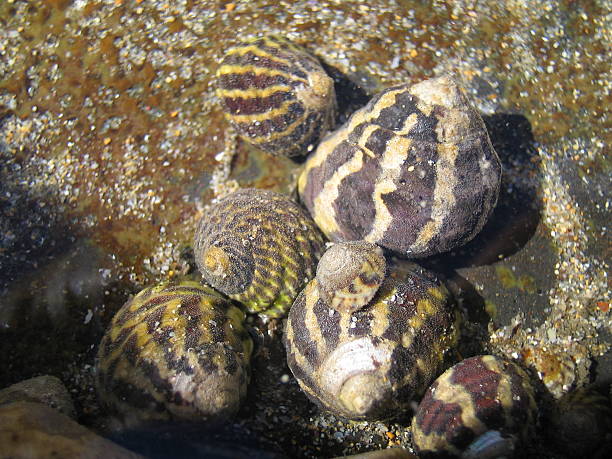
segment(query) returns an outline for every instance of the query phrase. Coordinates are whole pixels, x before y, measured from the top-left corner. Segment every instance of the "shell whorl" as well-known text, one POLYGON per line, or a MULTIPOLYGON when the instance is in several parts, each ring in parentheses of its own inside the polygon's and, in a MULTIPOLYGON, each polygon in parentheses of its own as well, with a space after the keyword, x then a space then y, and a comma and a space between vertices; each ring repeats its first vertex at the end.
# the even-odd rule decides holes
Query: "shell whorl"
POLYGON ((317 59, 301 47, 280 36, 266 36, 241 43, 227 51, 217 72, 217 94, 223 105, 226 117, 246 141, 273 155, 291 156, 305 155, 316 145, 323 134, 332 127, 336 103, 333 80, 327 75, 317 59))
POLYGON ((278 317, 283 314, 306 283, 314 277, 317 262, 324 249, 323 237, 310 217, 298 204, 282 194, 258 189, 243 189, 230 194, 213 205, 199 223, 196 233, 194 247, 196 262, 205 280, 211 285, 231 298, 242 303, 252 312, 258 312, 271 317, 278 317))
POLYGON ((386 262, 381 248, 373 244, 363 241, 352 241, 354 242, 339 243, 332 246, 322 256, 317 267, 316 277, 320 295, 335 310, 352 312, 361 308, 368 304, 377 292, 385 277, 386 262))
POLYGON ((392 356, 395 348, 394 343, 384 339, 373 339, 369 337, 363 337, 342 344, 331 353, 321 367, 321 389, 330 394, 336 394, 341 405, 347 410, 359 417, 365 416, 374 417, 384 413, 393 395, 393 386, 390 379, 385 376, 391 369, 392 356))
MULTIPOLYGON (((209 283, 221 291, 228 295, 236 294, 244 291, 252 280, 254 268, 254 262, 250 245, 250 240, 245 242, 235 236, 228 234, 223 234, 210 245, 203 249, 201 254, 200 261, 203 270, 206 270, 209 283)), ((205 229, 198 229, 198 233, 205 231, 205 229)))

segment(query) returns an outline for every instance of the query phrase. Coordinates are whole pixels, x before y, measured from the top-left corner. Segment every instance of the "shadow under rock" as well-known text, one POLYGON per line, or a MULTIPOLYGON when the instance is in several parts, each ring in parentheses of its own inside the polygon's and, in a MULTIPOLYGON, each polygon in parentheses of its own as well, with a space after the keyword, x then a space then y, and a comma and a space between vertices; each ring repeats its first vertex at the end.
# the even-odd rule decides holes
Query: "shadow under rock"
POLYGON ((487 265, 509 256, 519 251, 533 236, 539 223, 542 205, 539 194, 541 183, 541 175, 539 169, 539 159, 529 121, 523 115, 503 114, 495 114, 483 117, 493 145, 502 163, 502 180, 497 204, 491 216, 479 234, 469 243, 450 252, 434 256, 422 261, 424 265, 433 269, 447 273, 462 267, 487 265))
POLYGON ((478 292, 476 288, 467 280, 456 272, 452 272, 447 274, 445 281, 446 285, 453 295, 455 299, 462 318, 460 325, 460 329, 461 333, 458 345, 457 350, 461 359, 485 353, 486 350, 483 344, 489 341, 488 325, 490 318, 485 309, 485 300, 478 292))
POLYGON ((336 95, 337 104, 336 123, 336 127, 346 122, 351 115, 357 110, 366 105, 370 99, 370 97, 363 88, 358 85, 338 69, 328 64, 322 63, 322 65, 327 74, 334 80, 334 88, 336 95))
POLYGON ((282 454, 274 451, 273 446, 261 439, 249 429, 237 423, 230 423, 214 428, 198 423, 174 421, 165 423, 157 423, 137 429, 117 432, 108 436, 111 440, 128 449, 152 459, 187 458, 200 457, 214 459, 280 459, 286 457, 282 454))
POLYGON ((32 197, 25 186, 18 186, 11 183, 10 176, 12 167, 21 167, 17 164, 7 164, 0 156, 0 296, 5 293, 11 284, 52 261, 55 257, 64 253, 73 245, 76 240, 62 216, 56 213, 52 205, 39 199, 32 197))

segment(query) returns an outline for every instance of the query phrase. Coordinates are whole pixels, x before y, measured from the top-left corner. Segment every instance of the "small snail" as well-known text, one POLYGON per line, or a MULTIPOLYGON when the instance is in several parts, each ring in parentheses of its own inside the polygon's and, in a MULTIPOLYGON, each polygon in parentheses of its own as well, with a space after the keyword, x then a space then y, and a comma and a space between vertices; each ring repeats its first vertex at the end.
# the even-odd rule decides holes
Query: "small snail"
POLYGON ((612 411, 608 394, 604 394, 602 388, 591 386, 577 389, 563 396, 556 404, 550 418, 546 424, 548 436, 553 440, 555 449, 571 457, 604 457, 606 451, 612 444, 612 411))
POLYGON ((235 414, 246 394, 249 377, 249 362, 253 344, 243 325, 244 313, 212 289, 191 281, 178 283, 164 283, 144 289, 124 305, 116 314, 100 345, 97 364, 97 390, 102 403, 123 417, 128 426, 142 422, 175 419, 215 422, 225 420, 235 414))
POLYGON ((526 372, 513 363, 492 355, 482 355, 463 360, 446 371, 431 385, 420 403, 412 422, 413 441, 420 457, 460 457, 464 458, 513 457, 515 453, 531 436, 537 419, 537 408, 532 385, 526 372))
POLYGON ((279 317, 284 314, 305 284, 314 277, 317 262, 324 249, 323 237, 310 217, 298 204, 282 194, 258 189, 241 189, 218 201, 200 221, 196 232, 194 250, 197 264, 205 280, 215 288, 233 299, 242 303, 251 311, 270 317, 279 317))
POLYGON ((322 299, 335 309, 341 311, 352 312, 368 304, 378 290, 385 277, 386 262, 381 248, 365 241, 355 241, 336 244, 326 251, 321 258, 317 267, 316 277, 318 284, 318 289, 322 299))
POLYGON ((495 206, 500 185, 501 171, 500 161, 492 146, 483 121, 455 81, 447 77, 439 77, 413 85, 402 85, 389 88, 377 95, 363 108, 354 113, 345 125, 325 138, 307 161, 298 183, 300 197, 321 229, 332 241, 363 240, 375 243, 408 258, 424 257, 450 250, 471 240, 482 228, 495 206))
POLYGON ((317 280, 311 281, 300 294, 290 309, 284 337, 289 366, 301 387, 311 399, 328 410, 350 419, 384 419, 396 416, 408 407, 411 400, 423 392, 439 371, 446 352, 455 342, 457 329, 454 324, 449 292, 431 274, 411 263, 401 262, 390 268, 387 276, 374 297, 367 305, 351 313, 351 308, 335 310, 321 297, 317 280))
POLYGON ((336 103, 333 81, 325 72, 318 61, 304 49, 281 37, 268 36, 241 43, 227 52, 217 72, 218 85, 217 94, 223 105, 226 117, 246 141, 271 154, 291 157, 306 154, 313 149, 323 134, 332 127, 336 103))

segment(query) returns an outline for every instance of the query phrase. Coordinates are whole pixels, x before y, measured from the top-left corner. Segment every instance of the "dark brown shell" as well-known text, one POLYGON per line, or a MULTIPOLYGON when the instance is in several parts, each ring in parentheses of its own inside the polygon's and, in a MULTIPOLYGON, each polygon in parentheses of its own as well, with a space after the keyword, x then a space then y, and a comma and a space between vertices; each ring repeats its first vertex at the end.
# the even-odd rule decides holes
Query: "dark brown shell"
POLYGON ((199 223, 195 236, 194 251, 197 264, 205 280, 211 285, 231 298, 242 303, 252 312, 261 313, 270 317, 280 317, 284 314, 306 283, 314 277, 317 262, 324 250, 323 236, 305 210, 287 196, 270 191, 255 189, 241 189, 225 197, 213 205, 199 223))
POLYGON ((145 421, 177 419, 214 422, 226 420, 235 414, 246 394, 253 343, 244 326, 245 314, 217 292, 196 282, 187 281, 179 283, 164 283, 144 289, 122 307, 115 316, 100 345, 97 364, 97 387, 99 396, 104 405, 121 416, 129 426, 145 421))
POLYGON ((517 447, 531 436, 537 420, 537 408, 534 396, 534 391, 527 373, 514 363, 491 355, 482 355, 463 360, 449 369, 438 378, 427 391, 420 404, 412 422, 413 441, 420 457, 458 457, 469 448, 473 449, 491 447, 485 442, 479 445, 479 438, 489 432, 500 432, 496 441, 505 442, 508 448, 517 447))
POLYGON ((223 105, 226 117, 246 141, 273 155, 291 156, 305 155, 314 148, 323 134, 332 127, 336 103, 333 81, 326 73, 318 61, 304 49, 281 37, 268 36, 241 43, 227 52, 217 72, 218 85, 217 94, 223 105))
POLYGON ((607 388, 594 386, 589 386, 580 388, 568 393, 558 401, 545 425, 554 448, 568 457, 605 457, 604 453, 612 444, 612 408, 607 388))
POLYGON ((408 408, 410 401, 421 394, 441 369, 445 354, 455 341, 457 329, 454 325, 454 315, 447 289, 429 273, 413 264, 394 265, 372 301, 354 313, 332 309, 320 296, 316 281, 309 283, 291 307, 285 331, 285 342, 289 367, 302 388, 311 399, 332 412, 350 419, 383 419, 396 416, 408 408))
POLYGON ((501 178, 500 161, 492 146, 483 121, 455 81, 447 77, 439 77, 412 86, 402 85, 387 89, 376 96, 363 108, 353 114, 346 124, 322 141, 314 154, 309 157, 299 180, 300 197, 323 232, 333 241, 367 240, 409 258, 423 257, 447 251, 468 242, 480 231, 496 204, 501 178))

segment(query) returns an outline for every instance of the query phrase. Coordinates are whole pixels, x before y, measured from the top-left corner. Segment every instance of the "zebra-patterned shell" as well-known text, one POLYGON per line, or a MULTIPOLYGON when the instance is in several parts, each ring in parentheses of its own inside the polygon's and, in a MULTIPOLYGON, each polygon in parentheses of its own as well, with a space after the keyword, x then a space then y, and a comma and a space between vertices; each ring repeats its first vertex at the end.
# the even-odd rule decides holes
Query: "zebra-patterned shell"
POLYGON ((373 244, 363 241, 356 241, 335 244, 324 253, 319 262, 316 275, 319 292, 323 300, 333 308, 342 311, 352 312, 368 304, 377 292, 385 277, 386 262, 381 248, 373 244))
POLYGON ((226 420, 235 414, 246 394, 249 377, 249 362, 253 346, 252 341, 243 324, 245 316, 241 310, 212 289, 192 281, 185 281, 180 283, 164 283, 144 289, 130 300, 117 312, 100 344, 97 363, 97 390, 102 403, 121 416, 127 425, 135 425, 142 422, 175 419, 215 422, 226 420))
POLYGON ((413 86, 403 85, 389 88, 376 96, 363 108, 353 114, 346 124, 322 141, 315 153, 308 158, 298 184, 300 197, 323 232, 333 241, 367 240, 409 258, 419 258, 447 251, 468 242, 480 231, 496 204, 501 178, 500 161, 492 146, 483 121, 456 82, 447 76, 421 82, 413 86))
POLYGON ((284 336, 290 369, 301 387, 312 400, 331 412, 350 419, 382 420, 396 416, 408 408, 411 401, 422 393, 441 369, 445 354, 455 342, 457 333, 449 292, 432 274, 410 263, 404 262, 393 266, 372 301, 366 306, 354 312, 335 310, 321 298, 316 281, 309 283, 291 307, 284 336))
POLYGON ((251 312, 260 313, 269 317, 280 317, 284 314, 306 283, 314 277, 317 262, 324 250, 325 246, 322 235, 311 218, 303 208, 286 196, 270 191, 255 189, 241 189, 216 202, 201 220, 196 231, 194 250, 197 264, 206 282, 231 298, 244 304, 251 312))
POLYGON ((446 371, 430 387, 420 403, 412 422, 413 441, 420 457, 512 457, 515 451, 532 436, 537 418, 537 408, 534 396, 534 391, 527 373, 514 363, 491 355, 482 355, 463 360, 446 371))
POLYGON ((336 103, 333 81, 326 73, 318 61, 304 49, 279 36, 268 36, 241 43, 227 52, 217 72, 218 85, 217 94, 222 103, 226 117, 246 141, 271 154, 285 156, 305 155, 314 148, 323 134, 332 127, 336 103))

